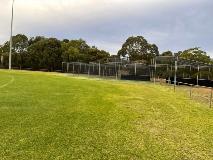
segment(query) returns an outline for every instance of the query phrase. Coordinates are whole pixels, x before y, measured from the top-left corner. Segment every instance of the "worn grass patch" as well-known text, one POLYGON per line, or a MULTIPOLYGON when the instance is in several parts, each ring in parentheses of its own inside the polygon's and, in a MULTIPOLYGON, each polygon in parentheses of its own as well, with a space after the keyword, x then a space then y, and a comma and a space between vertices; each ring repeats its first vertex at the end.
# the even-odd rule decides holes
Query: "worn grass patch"
POLYGON ((112 159, 116 160, 121 159, 154 159, 158 160, 185 159, 210 160, 213 156, 213 110, 204 105, 199 104, 192 101, 180 94, 175 94, 167 88, 163 86, 141 83, 114 81, 68 77, 62 75, 36 72, 29 72, 9 71, 0 70, 0 159, 86 159, 90 160, 99 159, 112 159))

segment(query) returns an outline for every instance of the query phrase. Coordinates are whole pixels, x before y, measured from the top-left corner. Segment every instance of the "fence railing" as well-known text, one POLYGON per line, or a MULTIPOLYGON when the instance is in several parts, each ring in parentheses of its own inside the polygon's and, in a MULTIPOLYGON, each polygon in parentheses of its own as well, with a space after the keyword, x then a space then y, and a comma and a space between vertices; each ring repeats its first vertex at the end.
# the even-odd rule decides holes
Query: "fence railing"
POLYGON ((161 85, 165 85, 175 92, 179 92, 183 93, 191 99, 196 100, 196 101, 204 103, 209 105, 210 109, 211 108, 213 107, 213 88, 211 87, 202 86, 186 83, 181 82, 177 82, 176 85, 172 81, 168 80, 155 80, 158 81, 161 85))

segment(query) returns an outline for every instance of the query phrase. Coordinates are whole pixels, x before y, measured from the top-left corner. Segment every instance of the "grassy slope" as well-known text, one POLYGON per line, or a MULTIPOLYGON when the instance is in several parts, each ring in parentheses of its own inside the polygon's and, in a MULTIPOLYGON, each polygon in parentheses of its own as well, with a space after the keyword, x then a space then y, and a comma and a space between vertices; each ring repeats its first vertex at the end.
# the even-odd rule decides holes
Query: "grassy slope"
POLYGON ((210 160, 213 156, 213 110, 199 104, 193 102, 180 95, 176 95, 172 92, 161 86, 139 83, 122 83, 114 81, 103 81, 74 78, 53 75, 45 73, 17 72, 14 71, 10 72, 0 70, 0 155, 1 159, 116 159, 154 159, 158 160, 175 159, 195 159, 199 160, 203 159, 210 160), (9 81, 11 84, 7 86, 3 85, 9 81))

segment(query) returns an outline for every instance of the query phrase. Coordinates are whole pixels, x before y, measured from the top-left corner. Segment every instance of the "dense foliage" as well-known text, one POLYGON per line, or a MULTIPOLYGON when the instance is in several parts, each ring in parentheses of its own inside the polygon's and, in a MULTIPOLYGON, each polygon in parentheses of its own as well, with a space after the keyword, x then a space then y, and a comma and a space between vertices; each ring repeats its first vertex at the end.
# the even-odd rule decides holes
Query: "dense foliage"
POLYGON ((196 47, 195 48, 191 48, 183 51, 181 51, 177 53, 176 52, 176 56, 180 56, 179 57, 187 59, 201 62, 205 63, 209 63, 207 64, 211 63, 211 59, 210 56, 208 56, 206 52, 201 50, 200 48, 196 47))
POLYGON ((166 51, 162 53, 161 56, 173 56, 173 53, 170 51, 166 51))
POLYGON ((159 55, 158 47, 154 44, 149 44, 147 40, 143 37, 142 36, 139 36, 135 37, 129 37, 123 45, 122 48, 118 51, 118 55, 124 57, 128 56, 130 60, 135 61, 140 60, 144 60, 148 62, 149 63, 152 58, 159 55))
MULTIPOLYGON (((110 58, 117 59, 125 57, 131 61, 144 62, 142 63, 150 64, 152 59, 156 56, 160 55, 163 56, 176 56, 187 59, 207 63, 212 63, 210 56, 208 56, 206 52, 197 47, 188 49, 177 53, 173 53, 170 51, 166 51, 160 54, 157 45, 149 43, 144 37, 140 36, 133 37, 129 37, 118 52, 117 57, 115 54, 114 56, 103 50, 100 50, 94 46, 89 46, 85 41, 81 39, 77 40, 70 40, 66 39, 62 40, 59 40, 55 38, 47 38, 40 36, 29 38, 25 35, 20 34, 13 36, 12 61, 12 67, 20 69, 45 70, 52 71, 61 70, 62 62, 82 62, 86 63, 93 62, 100 62, 104 63, 110 58)), ((0 46, 0 67, 8 68, 8 57, 10 42, 8 41, 1 45, 0 46)))
MULTIPOLYGON (((102 61, 106 61, 110 54, 104 50, 100 50, 94 46, 90 47, 85 41, 81 39, 77 40, 68 40, 66 39, 61 41, 55 38, 47 38, 39 36, 27 39, 29 38, 23 34, 19 34, 13 37, 12 60, 12 67, 21 69, 24 68, 30 68, 34 70, 38 70, 43 69, 50 71, 61 70, 61 65, 63 61, 65 62, 78 61, 87 63, 90 62, 102 61)), ((0 52, 1 60, 3 67, 8 67, 8 60, 9 46, 10 44, 8 40, 4 45, 0 46, 0 52)))

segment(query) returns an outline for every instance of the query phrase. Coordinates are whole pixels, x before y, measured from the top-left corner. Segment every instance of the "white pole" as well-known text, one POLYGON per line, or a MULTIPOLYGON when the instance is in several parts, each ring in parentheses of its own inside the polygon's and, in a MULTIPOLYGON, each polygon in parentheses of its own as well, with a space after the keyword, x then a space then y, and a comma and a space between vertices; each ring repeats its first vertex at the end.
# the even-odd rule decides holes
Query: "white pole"
POLYGON ((67 63, 67 74, 69 71, 69 65, 71 64, 67 63))
POLYGON ((177 63, 177 59, 175 62, 175 69, 174 82, 174 91, 176 91, 177 79, 177 72, 178 68, 177 63))
POLYGON ((101 76, 101 64, 99 60, 99 76, 101 76))
POLYGON ((210 80, 210 74, 211 72, 210 67, 209 67, 208 80, 210 80))
POLYGON ((212 103, 213 93, 213 89, 211 88, 210 101, 210 109, 212 107, 212 103))
POLYGON ((12 5, 12 11, 11 24, 11 29, 10 42, 10 47, 9 60, 9 69, 10 71, 12 67, 11 66, 12 53, 12 49, 13 41, 12 43, 13 29, 13 19, 14 9, 13 11, 14 5, 14 1, 16 0, 13 0, 12 5))
POLYGON ((197 87, 199 84, 199 78, 200 66, 198 64, 198 68, 196 69, 198 69, 197 78, 197 87))
POLYGON ((156 74, 157 66, 156 57, 154 60, 155 69, 154 76, 154 84, 156 81, 156 74))

